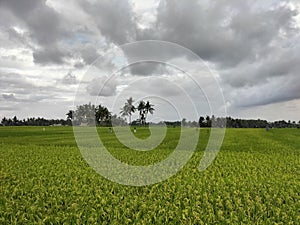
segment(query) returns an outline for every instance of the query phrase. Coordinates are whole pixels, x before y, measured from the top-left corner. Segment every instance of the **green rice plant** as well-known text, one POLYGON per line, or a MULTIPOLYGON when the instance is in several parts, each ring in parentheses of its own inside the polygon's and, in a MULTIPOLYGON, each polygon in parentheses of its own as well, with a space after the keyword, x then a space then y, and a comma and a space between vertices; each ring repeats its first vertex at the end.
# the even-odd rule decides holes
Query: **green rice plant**
MULTIPOLYGON (((269 133, 262 129, 227 129, 222 148, 214 162, 204 171, 198 172, 198 166, 209 137, 209 129, 200 129, 200 139, 197 149, 188 164, 174 176, 163 182, 148 186, 138 187, 124 186, 110 181, 95 172, 85 161, 76 145, 71 127, 48 127, 44 130, 40 127, 0 127, 0 224, 299 224, 300 218, 299 210, 300 206, 300 134, 298 129, 272 129, 269 133)), ((140 152, 129 149, 121 144, 113 133, 108 132, 108 128, 98 128, 99 135, 107 148, 113 156, 127 163, 138 165, 146 165, 158 162, 167 157, 174 150, 180 134, 180 128, 168 128, 166 138, 156 149, 146 152, 140 152)), ((146 138, 149 132, 146 128, 138 128, 137 137, 146 138)))

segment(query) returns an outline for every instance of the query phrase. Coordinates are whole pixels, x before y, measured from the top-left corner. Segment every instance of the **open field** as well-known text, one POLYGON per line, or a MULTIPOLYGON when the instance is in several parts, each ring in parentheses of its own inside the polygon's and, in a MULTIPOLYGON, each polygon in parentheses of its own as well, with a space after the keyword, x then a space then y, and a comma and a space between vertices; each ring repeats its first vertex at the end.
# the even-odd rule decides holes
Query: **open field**
MULTIPOLYGON (((225 139, 221 150, 212 165, 202 172, 198 172, 198 166, 209 136, 209 129, 201 129, 200 138, 197 150, 187 165, 178 173, 166 181, 151 186, 139 187, 122 186, 107 180, 98 174, 86 163, 76 145, 71 127, 46 127, 44 132, 42 127, 0 127, 0 224, 133 224, 161 224, 165 223, 178 224, 299 224, 300 218, 300 129, 274 129, 267 133, 264 129, 227 129, 225 139)), ((143 165, 157 162, 167 157, 175 147, 180 133, 180 128, 170 128, 164 141, 158 148, 150 152, 138 152, 122 147, 113 134, 109 133, 107 128, 98 128, 106 146, 115 157, 132 164, 143 165)), ((139 128, 137 135, 141 138, 145 138, 149 134, 148 130, 139 128)))

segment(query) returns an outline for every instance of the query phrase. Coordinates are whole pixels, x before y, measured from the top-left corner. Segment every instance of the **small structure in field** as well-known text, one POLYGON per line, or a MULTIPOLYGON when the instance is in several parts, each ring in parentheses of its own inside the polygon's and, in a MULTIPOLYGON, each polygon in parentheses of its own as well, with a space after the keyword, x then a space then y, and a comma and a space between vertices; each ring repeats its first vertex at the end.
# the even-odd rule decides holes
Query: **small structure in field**
POLYGON ((49 126, 56 126, 57 127, 58 126, 62 126, 62 124, 54 124, 49 126))

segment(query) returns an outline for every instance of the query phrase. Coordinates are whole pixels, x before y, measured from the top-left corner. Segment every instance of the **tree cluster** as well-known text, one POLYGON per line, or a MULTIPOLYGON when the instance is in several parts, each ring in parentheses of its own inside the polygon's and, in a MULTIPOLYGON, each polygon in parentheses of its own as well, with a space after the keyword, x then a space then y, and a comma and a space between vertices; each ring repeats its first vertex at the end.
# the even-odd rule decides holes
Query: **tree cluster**
MULTIPOLYGON (((15 116, 12 118, 8 118, 4 117, 1 121, 0 126, 61 126, 82 125, 113 126, 111 125, 122 126, 128 124, 122 117, 129 117, 129 125, 146 125, 146 122, 148 114, 153 114, 154 110, 153 105, 148 101, 140 101, 135 107, 133 98, 131 96, 125 103, 120 112, 121 117, 112 114, 106 106, 100 105, 96 106, 90 103, 77 106, 75 110, 70 110, 66 115, 68 119, 57 119, 33 118, 35 117, 20 120, 15 116), (139 112, 139 118, 131 123, 131 117, 134 112, 139 112)), ((187 121, 185 118, 180 121, 162 121, 158 123, 150 123, 153 125, 159 125, 166 124, 167 126, 176 127, 182 126, 187 127, 216 127, 239 128, 300 128, 300 122, 283 120, 272 122, 268 122, 267 120, 255 119, 241 119, 229 117, 224 118, 212 116, 200 116, 199 121, 187 121)))
POLYGON ((131 96, 125 103, 125 104, 121 109, 120 113, 122 117, 128 116, 129 118, 129 124, 134 125, 146 125, 146 121, 148 113, 153 114, 155 109, 153 108, 154 104, 153 106, 149 101, 145 102, 146 101, 140 101, 136 108, 133 103, 134 101, 131 96), (139 119, 135 121, 131 122, 131 117, 134 112, 135 112, 138 111, 139 113, 139 119))
POLYGON ((0 125, 5 126, 68 126, 72 125, 72 124, 71 120, 57 119, 48 119, 37 117, 39 118, 31 117, 33 118, 22 119, 22 120, 17 118, 15 115, 13 118, 8 118, 4 117, 1 121, 1 123, 0 125))
POLYGON ((200 116, 198 122, 194 121, 188 121, 184 118, 180 121, 164 121, 157 124, 159 125, 166 124, 167 126, 174 127, 181 127, 179 126, 188 127, 217 127, 238 128, 300 128, 300 120, 298 123, 295 121, 286 121, 284 120, 272 122, 268 122, 267 120, 255 119, 241 119, 228 117, 224 118, 220 117, 215 117, 214 115, 212 116, 200 116))
POLYGON ((122 118, 112 114, 107 108, 107 107, 100 105, 96 106, 90 103, 89 104, 85 104, 77 106, 75 111, 71 110, 66 114, 68 119, 73 121, 73 125, 90 125, 107 126, 111 126, 113 120, 114 125, 125 125, 125 121, 122 118))
MULTIPOLYGON (((265 127, 272 128, 299 128, 300 126, 300 120, 297 125, 296 121, 291 122, 290 120, 287 122, 283 120, 280 121, 270 122, 266 120, 256 119, 241 119, 229 117, 226 117, 226 127, 229 128, 267 128, 265 127)), ((203 117, 200 117, 199 122, 200 127, 212 127, 210 126, 216 127, 220 127, 221 121, 224 121, 224 118, 221 118, 212 116, 211 119, 208 115, 205 120, 203 117)))

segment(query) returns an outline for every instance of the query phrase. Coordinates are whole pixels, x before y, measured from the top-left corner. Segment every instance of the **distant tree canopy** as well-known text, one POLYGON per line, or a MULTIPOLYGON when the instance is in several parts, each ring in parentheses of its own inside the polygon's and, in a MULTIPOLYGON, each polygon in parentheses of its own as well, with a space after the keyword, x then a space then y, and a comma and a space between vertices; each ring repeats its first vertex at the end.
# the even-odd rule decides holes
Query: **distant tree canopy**
POLYGON ((272 128, 296 128, 300 126, 300 120, 298 124, 295 121, 291 122, 292 121, 287 122, 283 120, 279 121, 271 122, 266 121, 268 120, 254 119, 235 119, 231 117, 222 118, 213 116, 211 118, 207 115, 205 119, 204 118, 202 115, 199 119, 199 126, 202 127, 218 127, 223 126, 224 122, 226 122, 226 127, 229 128, 264 128, 268 127, 272 128))
POLYGON ((90 104, 85 104, 77 106, 75 111, 70 110, 67 114, 66 114, 69 119, 72 119, 73 123, 73 125, 90 125, 107 126, 111 126, 112 124, 112 119, 115 126, 116 125, 123 125, 126 123, 125 122, 122 118, 112 114, 107 108, 107 107, 100 105, 96 106, 89 103, 90 104))
POLYGON ((67 126, 65 125, 71 126, 72 124, 71 120, 57 119, 51 119, 39 118, 41 117, 36 118, 34 117, 20 120, 15 116, 12 118, 13 119, 4 117, 1 121, 1 125, 4 126, 67 126))
POLYGON ((134 101, 132 97, 128 98, 130 99, 127 99, 124 105, 121 109, 120 113, 122 117, 124 117, 128 116, 129 118, 129 124, 134 125, 146 125, 146 122, 148 114, 153 114, 155 110, 153 107, 154 105, 149 102, 151 101, 144 102, 146 101, 140 101, 137 106, 136 108, 133 103, 134 101), (139 113, 139 119, 132 122, 131 121, 131 117, 134 112, 136 112, 136 109, 139 113))
POLYGON ((236 128, 261 128, 272 127, 271 123, 267 122, 269 121, 257 119, 257 120, 236 119, 234 119, 230 117, 228 117, 226 123, 227 123, 227 127, 236 128))
MULTIPOLYGON (((111 113, 108 108, 100 104, 101 105, 96 106, 90 103, 77 106, 75 110, 69 110, 66 114, 66 119, 57 119, 33 118, 35 117, 20 120, 15 116, 12 118, 8 118, 4 117, 1 121, 0 126, 62 126, 82 125, 113 126, 111 125, 122 126, 128 124, 123 118, 111 113)), ((217 127, 238 128, 292 128, 300 128, 300 122, 283 120, 272 122, 268 122, 267 120, 253 119, 237 119, 230 117, 225 118, 206 115, 208 116, 200 116, 198 121, 188 121, 184 118, 180 121, 163 121, 156 123, 150 123, 153 125, 160 125, 165 124, 168 126, 177 127, 181 126, 188 127, 217 127)), ((124 117, 128 116, 130 125, 138 126, 147 124, 146 121, 148 113, 153 114, 154 110, 153 105, 149 102, 140 101, 136 107, 133 103, 135 101, 129 97, 121 109, 120 115, 124 117), (131 123, 131 115, 138 110, 139 118, 131 123)))
POLYGON ((125 102, 125 104, 121 109, 120 113, 122 117, 128 116, 129 118, 129 124, 131 124, 131 120, 132 112, 133 114, 136 110, 136 108, 133 104, 134 101, 131 96, 128 100, 127 98, 127 102, 125 102))

